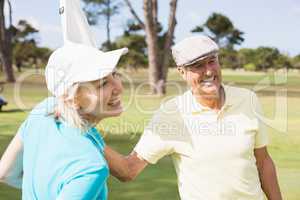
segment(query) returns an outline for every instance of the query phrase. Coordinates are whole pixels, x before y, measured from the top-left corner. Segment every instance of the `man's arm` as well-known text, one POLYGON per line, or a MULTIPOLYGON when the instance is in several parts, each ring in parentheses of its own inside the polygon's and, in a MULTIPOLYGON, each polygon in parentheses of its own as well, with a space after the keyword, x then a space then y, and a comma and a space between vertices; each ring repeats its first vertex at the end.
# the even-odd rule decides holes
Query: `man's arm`
POLYGON ((262 188, 266 195, 269 200, 282 200, 282 198, 277 178, 275 166, 272 160, 272 159, 268 153, 266 147, 262 147, 254 150, 254 154, 256 158, 256 163, 258 170, 260 178, 262 188))
POLYGON ((104 149, 104 153, 110 169, 111 174, 118 179, 123 182, 126 182, 134 180, 143 170, 148 164, 148 162, 138 156, 138 154, 134 151, 129 155, 128 156, 124 156, 117 152, 113 150, 113 149, 106 145, 104 149))
POLYGON ((0 163, 0 182, 4 182, 9 185, 17 188, 21 188, 22 186, 23 166, 23 143, 21 139, 19 134, 17 134, 13 139, 7 148, 2 157, 0 163))

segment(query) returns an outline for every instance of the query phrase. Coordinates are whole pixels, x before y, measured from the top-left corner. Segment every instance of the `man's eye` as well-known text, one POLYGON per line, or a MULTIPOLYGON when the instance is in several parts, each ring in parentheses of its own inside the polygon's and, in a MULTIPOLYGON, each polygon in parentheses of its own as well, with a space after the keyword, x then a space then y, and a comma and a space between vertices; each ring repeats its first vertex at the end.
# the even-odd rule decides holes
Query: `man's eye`
POLYGON ((190 69, 194 70, 201 69, 203 66, 203 64, 198 64, 190 67, 192 68, 190 69))
POLYGON ((209 64, 213 64, 216 63, 216 60, 211 60, 210 59, 209 64))

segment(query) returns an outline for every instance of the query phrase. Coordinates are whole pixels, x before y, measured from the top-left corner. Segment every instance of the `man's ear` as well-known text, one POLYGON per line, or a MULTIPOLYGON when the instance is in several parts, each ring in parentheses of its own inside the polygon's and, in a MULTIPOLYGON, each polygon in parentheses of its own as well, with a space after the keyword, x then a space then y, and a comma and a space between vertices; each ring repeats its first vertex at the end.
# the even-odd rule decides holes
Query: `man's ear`
POLYGON ((63 100, 65 104, 66 105, 72 108, 77 110, 78 108, 79 110, 80 105, 79 107, 79 102, 76 96, 75 97, 71 96, 69 96, 65 95, 63 98, 63 100))
POLYGON ((184 75, 185 72, 183 68, 181 67, 177 67, 177 71, 182 75, 184 75))
POLYGON ((183 79, 186 80, 186 72, 184 68, 182 67, 177 67, 177 70, 180 74, 183 79))

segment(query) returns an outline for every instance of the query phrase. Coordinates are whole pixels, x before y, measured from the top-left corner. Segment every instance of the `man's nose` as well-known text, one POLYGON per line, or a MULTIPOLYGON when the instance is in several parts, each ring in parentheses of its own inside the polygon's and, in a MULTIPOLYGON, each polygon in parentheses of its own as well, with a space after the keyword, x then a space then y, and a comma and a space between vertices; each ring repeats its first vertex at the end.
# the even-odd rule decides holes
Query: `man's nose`
POLYGON ((214 70, 213 66, 211 65, 207 62, 206 61, 205 68, 205 75, 207 76, 211 76, 214 70))
POLYGON ((211 76, 213 73, 212 69, 207 68, 205 72, 206 77, 207 76, 211 76))

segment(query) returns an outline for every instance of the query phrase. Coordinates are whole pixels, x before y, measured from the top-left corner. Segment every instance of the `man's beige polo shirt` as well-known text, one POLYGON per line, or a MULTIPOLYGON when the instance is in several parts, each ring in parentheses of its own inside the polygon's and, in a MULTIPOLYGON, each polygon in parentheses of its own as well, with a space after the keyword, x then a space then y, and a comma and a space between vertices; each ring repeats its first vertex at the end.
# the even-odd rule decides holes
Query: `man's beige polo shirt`
POLYGON ((228 86, 223 86, 225 91, 225 104, 219 112, 204 107, 197 103, 190 90, 182 95, 172 99, 161 106, 145 129, 144 133, 135 148, 138 155, 153 164, 165 155, 171 155, 173 160, 178 178, 178 186, 180 195, 182 200, 260 200, 264 198, 263 192, 261 187, 254 154, 254 149, 263 147, 267 145, 268 140, 264 124, 260 120, 261 111, 260 104, 255 93, 246 89, 228 86))

